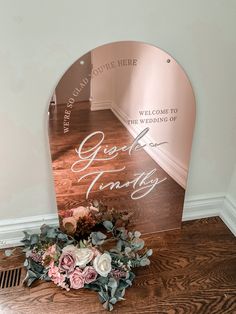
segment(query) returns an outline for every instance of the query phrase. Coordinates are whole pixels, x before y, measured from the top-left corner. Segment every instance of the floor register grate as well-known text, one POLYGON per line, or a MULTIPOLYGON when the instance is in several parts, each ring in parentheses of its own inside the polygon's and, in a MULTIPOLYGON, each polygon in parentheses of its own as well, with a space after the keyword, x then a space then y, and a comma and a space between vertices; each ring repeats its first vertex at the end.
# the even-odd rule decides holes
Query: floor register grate
POLYGON ((0 289, 10 288, 12 287, 16 287, 20 285, 21 279, 22 268, 14 268, 16 269, 4 270, 0 271, 0 289))

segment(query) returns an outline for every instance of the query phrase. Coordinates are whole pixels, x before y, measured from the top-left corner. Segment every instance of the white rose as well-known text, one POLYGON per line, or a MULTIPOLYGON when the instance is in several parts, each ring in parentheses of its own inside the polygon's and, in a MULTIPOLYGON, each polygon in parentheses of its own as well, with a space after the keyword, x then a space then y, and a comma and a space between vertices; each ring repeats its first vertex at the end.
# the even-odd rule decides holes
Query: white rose
POLYGON ((87 248, 80 248, 76 251, 77 265, 82 268, 83 268, 93 259, 94 255, 93 251, 91 249, 87 248))
POLYGON ((94 255, 94 251, 88 248, 79 248, 72 245, 67 245, 69 246, 64 247, 62 251, 65 252, 71 252, 75 254, 76 258, 76 265, 82 268, 83 268, 93 259, 94 255))
POLYGON ((105 253, 104 254, 96 256, 94 260, 93 265, 98 274, 104 277, 107 277, 108 273, 111 271, 111 256, 109 254, 105 253))

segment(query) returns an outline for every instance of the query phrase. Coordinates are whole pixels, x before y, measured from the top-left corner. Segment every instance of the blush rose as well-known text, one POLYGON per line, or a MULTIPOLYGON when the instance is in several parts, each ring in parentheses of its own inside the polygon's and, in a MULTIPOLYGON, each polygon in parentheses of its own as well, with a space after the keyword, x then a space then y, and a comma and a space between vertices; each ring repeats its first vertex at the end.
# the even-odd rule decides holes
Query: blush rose
POLYGON ((88 284, 96 280, 98 274, 97 273, 93 266, 88 266, 84 268, 83 273, 84 280, 86 284, 88 284))
POLYGON ((63 251, 59 259, 59 269, 62 271, 66 271, 64 272, 69 273, 73 272, 76 266, 76 254, 75 256, 74 252, 69 251, 65 251, 64 253, 63 251))
POLYGON ((83 275, 82 270, 78 268, 77 267, 74 271, 74 272, 71 273, 69 279, 70 277, 70 287, 74 289, 79 289, 84 287, 85 279, 83 275))

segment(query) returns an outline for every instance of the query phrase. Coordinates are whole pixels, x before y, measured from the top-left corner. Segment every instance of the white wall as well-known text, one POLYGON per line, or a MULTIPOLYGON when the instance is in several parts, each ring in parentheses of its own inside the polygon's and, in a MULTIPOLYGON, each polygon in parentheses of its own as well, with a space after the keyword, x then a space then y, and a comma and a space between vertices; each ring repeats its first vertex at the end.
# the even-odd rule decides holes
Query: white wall
POLYGON ((173 55, 188 73, 196 95, 197 107, 197 118, 187 195, 188 197, 211 193, 223 193, 227 191, 236 158, 235 134, 236 98, 235 80, 236 60, 236 38, 235 34, 236 18, 236 1, 232 0, 181 0, 177 1, 163 0, 122 0, 118 1, 110 0, 91 1, 67 0, 34 1, 30 0, 0 0, 0 94, 1 98, 0 107, 1 122, 0 127, 1 138, 0 171, 1 176, 0 187, 0 219, 52 213, 56 211, 55 198, 53 188, 47 137, 47 104, 58 81, 67 68, 78 58, 95 47, 112 41, 127 40, 143 41, 160 47, 173 55))
POLYGON ((236 204, 236 164, 235 162, 234 170, 232 174, 231 180, 229 186, 227 193, 229 197, 234 204, 236 204))

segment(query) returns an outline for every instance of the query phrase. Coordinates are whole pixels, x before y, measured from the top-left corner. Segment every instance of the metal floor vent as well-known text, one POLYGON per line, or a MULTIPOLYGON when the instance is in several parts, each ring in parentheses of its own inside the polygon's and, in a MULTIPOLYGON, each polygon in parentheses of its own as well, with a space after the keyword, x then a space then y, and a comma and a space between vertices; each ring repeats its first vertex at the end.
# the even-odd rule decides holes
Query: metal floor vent
POLYGON ((11 287, 15 287, 20 285, 21 278, 22 268, 15 268, 17 269, 4 270, 0 271, 0 289, 11 288, 11 287))

